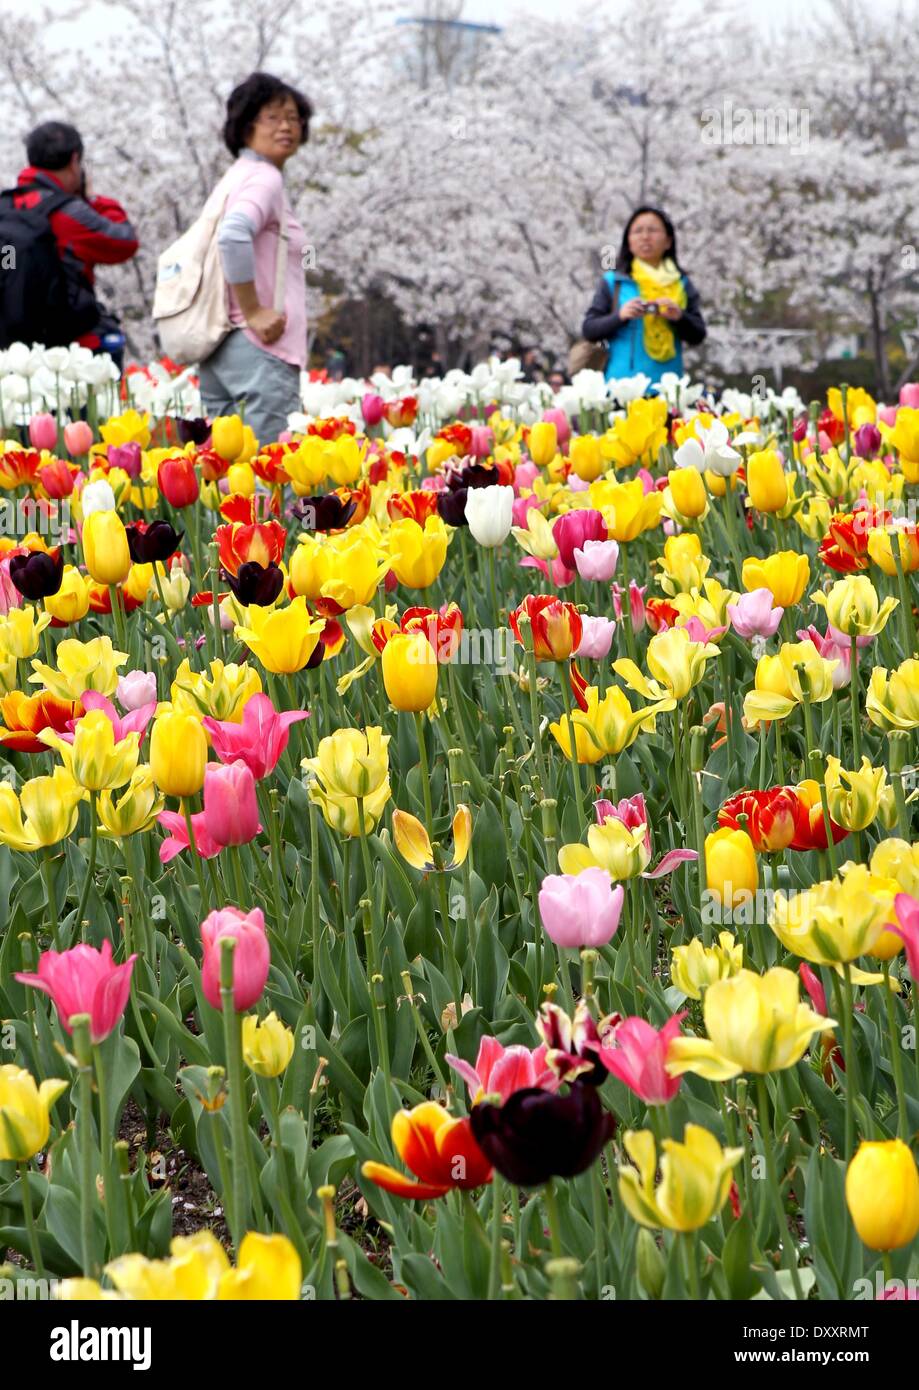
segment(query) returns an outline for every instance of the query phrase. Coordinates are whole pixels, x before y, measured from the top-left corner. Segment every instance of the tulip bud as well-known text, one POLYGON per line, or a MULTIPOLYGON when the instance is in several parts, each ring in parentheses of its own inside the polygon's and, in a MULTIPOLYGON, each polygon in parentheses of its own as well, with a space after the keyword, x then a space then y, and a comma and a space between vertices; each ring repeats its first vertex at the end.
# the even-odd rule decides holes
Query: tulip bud
POLYGON ((533 425, 530 429, 527 447, 532 461, 541 467, 547 467, 552 461, 558 452, 558 435, 555 423, 543 421, 533 425))
POLYGON ((919 1171, 910 1149, 899 1139, 881 1142, 864 1141, 849 1164, 845 1188, 847 1205, 860 1239, 871 1249, 888 1251, 908 1245, 919 1232, 919 1171))
POLYGON ((379 424, 383 417, 384 411, 384 400, 376 393, 367 393, 362 397, 361 406, 362 415, 365 425, 371 428, 379 424))
POLYGON ((382 672, 387 697, 395 709, 410 712, 422 712, 430 706, 436 694, 438 667, 437 657, 427 637, 421 632, 394 635, 387 643, 382 654, 382 672))
POLYGON ((722 828, 708 835, 705 841, 705 861, 707 888, 727 907, 735 907, 753 895, 758 888, 758 870, 754 846, 751 837, 744 831, 722 828))
POLYGON ((668 481, 674 505, 682 516, 693 519, 702 515, 707 505, 706 491, 702 478, 697 469, 689 467, 672 470, 668 473, 668 481))
POLYGON ((261 1021, 254 1015, 249 1015, 243 1020, 242 1039, 243 1055, 246 1065, 257 1075, 265 1077, 276 1077, 282 1074, 290 1062, 294 1049, 294 1033, 278 1019, 274 1011, 261 1021))
POLYGON ((212 423, 212 447, 223 459, 232 461, 238 459, 244 447, 243 424, 238 414, 232 416, 217 416, 212 423))
POLYGON ((749 498, 751 504, 755 509, 767 513, 779 512, 788 502, 788 486, 780 455, 774 450, 764 450, 751 455, 747 462, 746 473, 749 498))
POLYGON ((248 844, 260 830, 254 775, 243 760, 236 760, 228 765, 211 765, 206 768, 204 779, 204 815, 206 831, 216 843, 223 846, 248 844))
POLYGON ((650 1299, 659 1300, 662 1296, 666 1273, 666 1261, 654 1237, 649 1229, 642 1227, 639 1231, 636 1248, 638 1280, 650 1299))
POLYGON ((173 709, 166 711, 154 721, 150 741, 150 763, 156 784, 165 794, 183 798, 190 797, 200 790, 204 782, 208 748, 206 735, 200 722, 194 714, 173 709))
POLYGON ((63 434, 65 446, 72 457, 87 454, 93 443, 93 431, 85 421, 79 420, 70 423, 64 427, 63 434))
POLYGON ((202 991, 210 1004, 218 1010, 222 1007, 220 987, 221 939, 232 936, 236 941, 232 966, 234 1008, 238 1013, 248 1009, 260 999, 267 980, 270 963, 270 950, 265 928, 264 917, 260 909, 253 909, 247 914, 234 906, 211 912, 201 925, 203 956, 201 976, 202 991))
POLYGON ((55 447, 57 440, 57 424, 51 413, 43 412, 33 416, 29 424, 29 439, 35 449, 52 451, 55 447))
POLYGON ((157 473, 157 481, 160 491, 172 507, 179 509, 192 505, 199 500, 200 486, 193 460, 184 454, 162 460, 157 473))
POLYGON ((123 522, 115 511, 93 511, 85 518, 82 534, 83 553, 87 569, 94 580, 99 584, 114 585, 123 582, 132 565, 127 536, 123 522))
POLYGON ((255 475, 249 463, 234 463, 229 469, 227 475, 228 486, 231 493, 249 497, 254 495, 256 483, 255 475))

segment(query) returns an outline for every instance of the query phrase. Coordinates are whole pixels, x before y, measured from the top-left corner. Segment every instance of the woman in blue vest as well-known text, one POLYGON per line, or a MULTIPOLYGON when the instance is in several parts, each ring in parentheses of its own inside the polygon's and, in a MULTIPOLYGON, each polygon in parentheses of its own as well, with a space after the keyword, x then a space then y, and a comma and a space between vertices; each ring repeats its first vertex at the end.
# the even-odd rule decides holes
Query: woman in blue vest
POLYGON ((669 218, 661 210, 643 205, 633 212, 626 225, 615 270, 606 273, 600 281, 583 324, 583 337, 591 342, 608 341, 609 351, 605 372, 607 380, 643 374, 656 384, 665 373, 683 374, 683 344, 699 345, 707 334, 697 291, 678 264, 675 229, 669 218))

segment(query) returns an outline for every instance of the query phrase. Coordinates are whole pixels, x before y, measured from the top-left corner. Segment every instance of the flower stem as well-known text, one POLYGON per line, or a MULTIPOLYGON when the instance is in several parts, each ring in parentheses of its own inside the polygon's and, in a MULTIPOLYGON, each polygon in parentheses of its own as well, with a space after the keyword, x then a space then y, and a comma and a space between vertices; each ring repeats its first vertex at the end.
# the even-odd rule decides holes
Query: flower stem
POLYGON ((790 1233, 783 1205, 775 1161, 774 1143, 769 1116, 768 1094, 764 1074, 757 1075, 759 1120, 767 1171, 768 1182, 773 1201, 783 1256, 791 1274, 796 1298, 803 1301, 804 1296, 799 1274, 796 1249, 790 1233))

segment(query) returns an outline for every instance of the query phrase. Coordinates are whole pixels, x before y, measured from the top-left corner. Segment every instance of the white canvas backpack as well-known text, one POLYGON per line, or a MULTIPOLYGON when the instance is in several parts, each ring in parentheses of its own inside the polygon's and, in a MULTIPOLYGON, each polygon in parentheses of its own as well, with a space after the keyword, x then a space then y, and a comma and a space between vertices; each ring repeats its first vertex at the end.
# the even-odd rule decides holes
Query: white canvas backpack
MULTIPOLYGON (((227 289, 219 255, 218 231, 229 192, 226 174, 216 186, 196 221, 159 256, 152 315, 158 331, 163 352, 178 362, 189 364, 202 361, 212 354, 231 330, 227 289)), ((281 313, 284 307, 288 238, 286 198, 280 227, 275 279, 274 308, 281 313)))

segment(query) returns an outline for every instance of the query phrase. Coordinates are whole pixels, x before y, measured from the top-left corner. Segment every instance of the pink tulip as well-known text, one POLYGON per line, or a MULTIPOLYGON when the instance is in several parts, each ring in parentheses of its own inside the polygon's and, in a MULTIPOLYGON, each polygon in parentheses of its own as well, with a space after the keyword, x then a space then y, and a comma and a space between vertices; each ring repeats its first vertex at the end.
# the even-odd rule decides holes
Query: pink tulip
POLYGON ((916 409, 919 409, 919 383, 908 383, 901 387, 899 398, 899 404, 904 407, 916 409))
POLYGON ((40 956, 37 974, 17 973, 15 977, 20 983, 32 986, 49 995, 55 1005, 62 1025, 68 1033, 72 1033, 71 1020, 75 1015, 86 1014, 90 1016, 90 1034, 93 1044, 101 1042, 115 1029, 125 1010, 128 1001, 135 953, 122 964, 114 965, 111 941, 104 939, 101 951, 83 942, 63 952, 47 951, 40 956))
POLYGON ((746 641, 755 637, 766 638, 772 637, 777 631, 784 613, 783 607, 773 607, 774 600, 771 591, 766 588, 759 588, 740 596, 737 603, 727 605, 727 615, 735 632, 746 641))
MULTIPOLYGON (((164 811, 157 817, 158 823, 171 833, 161 843, 159 853, 161 863, 167 864, 180 853, 190 848, 188 829, 184 815, 177 812, 164 811)), ((205 823, 204 811, 191 816, 192 831, 198 856, 203 859, 209 859, 218 855, 223 847, 208 834, 205 823)))
POLYGON ((253 908, 248 914, 233 905, 211 912, 201 925, 203 948, 203 961, 201 975, 202 990, 209 1003, 216 1009, 221 1009, 220 984, 220 941, 225 937, 235 937, 237 943, 233 956, 234 1008, 238 1013, 248 1009, 260 999, 266 983, 270 964, 270 951, 262 910, 253 908))
POLYGON ((615 573, 619 556, 619 544, 613 540, 586 539, 582 546, 574 550, 573 557, 576 569, 580 577, 586 581, 609 582, 615 573))
POLYGON ((879 406, 877 410, 877 419, 891 427, 895 426, 898 406, 879 406))
POLYGON ((896 924, 890 924, 889 928, 905 942, 908 968, 914 981, 919 987, 919 899, 905 893, 898 893, 895 898, 896 924))
POLYGON ((564 948, 598 947, 609 943, 618 928, 624 900, 624 888, 620 885, 614 888, 608 872, 598 867, 590 867, 575 875, 548 875, 543 879, 538 896, 539 911, 546 933, 555 944, 564 948))
MULTIPOLYGON (((646 614, 644 601, 647 585, 639 587, 635 580, 631 580, 629 588, 630 609, 633 631, 637 634, 644 628, 646 620, 646 614)), ((621 619, 622 615, 621 597, 625 591, 615 582, 612 586, 613 607, 616 617, 621 619)))
MULTIPOLYGON (((636 476, 641 481, 644 494, 646 495, 653 492, 658 489, 654 478, 648 469, 643 468, 638 471, 636 476)), ((667 480, 665 476, 658 481, 665 487, 667 484, 667 480)))
POLYGON ((881 433, 874 423, 865 423, 855 431, 854 440, 854 452, 858 457, 867 459, 875 456, 881 448, 882 440, 881 433))
POLYGON ((481 459, 489 456, 494 448, 494 432, 490 426, 471 426, 471 439, 470 450, 473 457, 481 459))
POLYGON ((809 964, 802 962, 797 969, 801 980, 815 1010, 819 1015, 826 1017, 828 1013, 826 993, 819 977, 809 964))
POLYGON ((817 628, 812 625, 806 628, 798 630, 796 634, 800 641, 811 640, 822 659, 839 662, 832 674, 832 682, 834 689, 840 689, 848 686, 851 679, 851 662, 852 656, 850 640, 846 638, 843 644, 837 642, 828 634, 822 635, 817 628))
POLYGON ((56 447, 57 439, 57 424, 51 413, 43 412, 33 416, 29 424, 29 436, 31 444, 35 449, 51 451, 56 447))
POLYGON ((616 625, 614 621, 600 617, 582 615, 582 638, 576 653, 577 657, 593 660, 601 660, 608 655, 616 625))
POLYGON ((262 830, 258 818, 255 778, 252 771, 244 761, 240 759, 226 765, 208 764, 205 771, 204 788, 204 822, 207 833, 214 841, 223 846, 238 846, 249 843, 262 830))
POLYGON ((369 427, 373 427, 379 424, 383 417, 384 409, 384 401, 379 395, 372 393, 366 393, 363 397, 361 403, 362 416, 365 424, 369 427))
POLYGON ((685 1011, 674 1016, 658 1031, 648 1021, 636 1016, 625 1018, 606 1033, 600 1046, 596 1048, 597 1054, 606 1069, 636 1094, 647 1105, 666 1105, 678 1092, 682 1077, 670 1077, 666 1070, 666 1061, 671 1042, 680 1032, 681 1021, 686 1015, 685 1011))
POLYGON ((107 449, 108 462, 111 467, 121 469, 133 479, 139 478, 142 468, 142 452, 139 444, 133 440, 121 445, 109 445, 107 449))
POLYGON ((72 457, 87 454, 93 443, 93 433, 89 425, 85 421, 79 420, 70 423, 64 427, 63 434, 65 446, 72 457))
POLYGON ((259 693, 250 697, 244 708, 241 723, 223 722, 208 716, 202 721, 205 729, 211 736, 213 750, 222 763, 243 761, 258 781, 273 771, 288 745, 290 725, 309 717, 309 712, 302 710, 278 713, 267 695, 259 693))
POLYGON ((293 433, 289 430, 283 430, 278 435, 277 443, 289 443, 293 441, 293 433))
POLYGON ((148 704, 157 702, 157 684, 156 675, 138 669, 127 673, 119 679, 116 691, 116 698, 125 711, 135 711, 148 704))
POLYGON ((576 508, 559 516, 552 525, 552 535, 558 549, 560 559, 567 569, 575 570, 574 550, 582 548, 587 540, 606 541, 608 537, 608 528, 602 513, 594 509, 576 508))
POLYGON ((546 1050, 544 1045, 532 1050, 520 1044, 505 1047, 495 1037, 483 1035, 480 1042, 475 1066, 452 1054, 446 1054, 445 1059, 449 1066, 465 1080, 469 1091, 470 1100, 473 1104, 484 1095, 499 1095, 503 1104, 516 1090, 538 1087, 554 1090, 557 1082, 545 1062, 546 1050))
POLYGON ((13 583, 9 574, 10 556, 0 559, 0 617, 5 617, 11 609, 23 606, 23 597, 13 583))
POLYGON ((544 422, 555 424, 559 448, 563 451, 567 444, 571 434, 570 422, 565 411, 557 407, 544 410, 542 418, 544 422))
MULTIPOLYGON (((565 566, 560 557, 556 556, 551 562, 552 568, 551 579, 556 588, 566 587, 572 583, 576 576, 576 571, 565 566)), ((549 576, 549 570, 547 561, 531 556, 527 556, 519 562, 520 567, 528 567, 537 568, 547 579, 549 576)))
POLYGON ((518 527, 525 528, 527 524, 527 515, 531 509, 540 507, 541 503, 538 497, 531 493, 524 497, 515 497, 512 506, 512 524, 518 527))
POLYGON ((517 465, 514 475, 513 486, 518 493, 524 488, 532 488, 534 481, 540 473, 538 466, 530 461, 526 461, 517 465))
POLYGON ((692 615, 682 625, 688 633, 692 641, 703 644, 714 643, 728 630, 726 624, 710 628, 706 627, 698 616, 692 615))

